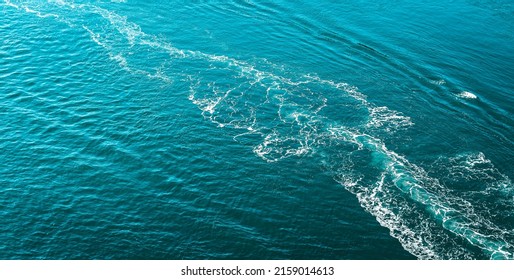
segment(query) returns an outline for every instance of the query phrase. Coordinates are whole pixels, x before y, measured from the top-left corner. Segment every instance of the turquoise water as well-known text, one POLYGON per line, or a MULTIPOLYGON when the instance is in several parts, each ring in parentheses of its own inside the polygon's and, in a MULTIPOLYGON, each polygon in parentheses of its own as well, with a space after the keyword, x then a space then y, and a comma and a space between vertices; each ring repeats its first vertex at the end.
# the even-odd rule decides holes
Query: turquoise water
POLYGON ((514 140, 514 4, 510 1, 326 1, 123 1, 0 1, 0 214, 0 259, 510 259, 514 258, 514 140))

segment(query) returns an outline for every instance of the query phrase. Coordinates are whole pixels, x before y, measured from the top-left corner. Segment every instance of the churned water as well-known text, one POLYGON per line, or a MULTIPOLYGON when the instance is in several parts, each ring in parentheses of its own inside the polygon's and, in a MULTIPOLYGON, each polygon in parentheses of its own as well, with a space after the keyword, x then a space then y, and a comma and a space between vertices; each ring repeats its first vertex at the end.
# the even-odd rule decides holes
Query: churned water
POLYGON ((0 259, 499 259, 514 259, 514 119, 514 4, 509 0, 485 1, 328 1, 141 1, 26 1, 2 0, 0 6, 0 259))

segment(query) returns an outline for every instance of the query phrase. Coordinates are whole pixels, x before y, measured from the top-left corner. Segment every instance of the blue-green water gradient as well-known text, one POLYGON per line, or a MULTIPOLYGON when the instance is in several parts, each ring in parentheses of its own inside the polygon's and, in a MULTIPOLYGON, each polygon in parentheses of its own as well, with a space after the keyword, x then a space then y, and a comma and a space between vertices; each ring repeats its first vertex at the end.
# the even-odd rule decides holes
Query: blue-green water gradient
POLYGON ((120 1, 27 1, 4 0, 0 2, 0 259, 510 259, 514 258, 514 119, 514 5, 509 1, 320 1, 120 1))

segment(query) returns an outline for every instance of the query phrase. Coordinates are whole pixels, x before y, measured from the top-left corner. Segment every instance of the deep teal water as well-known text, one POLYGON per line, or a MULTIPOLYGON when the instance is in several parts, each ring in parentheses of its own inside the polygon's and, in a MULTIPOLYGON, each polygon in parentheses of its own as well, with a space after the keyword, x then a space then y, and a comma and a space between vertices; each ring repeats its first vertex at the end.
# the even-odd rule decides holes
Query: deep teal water
POLYGON ((73 1, 6 1, 0 1, 0 259, 497 259, 514 259, 514 141, 514 4, 510 1, 327 1, 73 1))

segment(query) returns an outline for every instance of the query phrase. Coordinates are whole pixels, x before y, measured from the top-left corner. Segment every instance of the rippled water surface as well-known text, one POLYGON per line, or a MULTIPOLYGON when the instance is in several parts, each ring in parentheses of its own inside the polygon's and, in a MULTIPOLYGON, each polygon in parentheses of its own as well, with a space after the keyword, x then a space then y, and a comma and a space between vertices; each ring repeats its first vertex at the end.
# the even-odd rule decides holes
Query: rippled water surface
POLYGON ((0 214, 0 259, 510 259, 514 258, 514 169, 514 5, 509 1, 277 1, 68 1, 25 1, 5 0, 0 2, 0 214))

